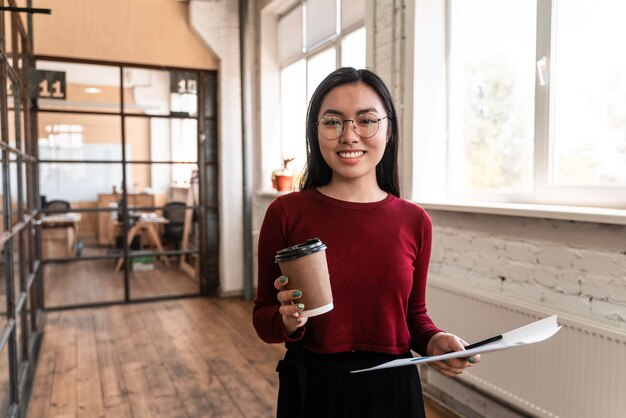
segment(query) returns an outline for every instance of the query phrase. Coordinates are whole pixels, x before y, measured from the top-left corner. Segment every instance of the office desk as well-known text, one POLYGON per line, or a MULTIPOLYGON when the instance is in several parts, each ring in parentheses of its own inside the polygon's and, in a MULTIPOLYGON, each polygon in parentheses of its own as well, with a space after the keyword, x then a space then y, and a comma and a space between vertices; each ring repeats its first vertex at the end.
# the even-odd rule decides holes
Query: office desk
MULTIPOLYGON (((101 212, 97 214, 97 234, 98 244, 103 246, 110 245, 115 239, 114 231, 116 230, 115 225, 115 218, 111 216, 114 212, 101 212)), ((130 193, 127 195, 128 201, 127 203, 129 207, 135 207, 148 206, 152 207, 160 204, 156 199, 156 195, 144 193, 130 193)), ((118 193, 112 194, 98 194, 97 203, 97 207, 104 208, 116 207, 122 195, 118 193)))
MULTIPOLYGON (((169 222, 168 220, 155 214, 147 213, 149 214, 142 214, 135 222, 128 231, 128 236, 127 241, 129 245, 137 234, 145 233, 158 252, 163 252, 164 250, 158 231, 158 225, 164 224, 169 222)), ((115 271, 120 271, 124 261, 124 257, 120 257, 117 262, 115 269, 115 271)), ((167 256, 160 256, 168 267, 170 266, 167 256)))
POLYGON ((43 256, 47 258, 58 257, 69 257, 77 255, 77 249, 79 226, 81 219, 81 214, 71 213, 50 215, 41 217, 42 233, 42 246, 43 256))

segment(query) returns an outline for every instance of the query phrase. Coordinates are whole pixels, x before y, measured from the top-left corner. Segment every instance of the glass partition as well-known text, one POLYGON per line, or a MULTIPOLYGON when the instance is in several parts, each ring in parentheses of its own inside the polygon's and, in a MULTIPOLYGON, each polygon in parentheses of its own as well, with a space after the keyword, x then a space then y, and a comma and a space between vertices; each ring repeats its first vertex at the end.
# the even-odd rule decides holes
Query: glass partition
MULTIPOLYGON (((121 138, 121 122, 118 116, 54 113, 40 112, 38 116, 38 147, 40 160, 113 161, 121 161, 122 157, 121 138)), ((126 147, 127 154, 132 154, 133 148, 126 147)))
POLYGON ((81 260, 71 263, 51 263, 44 265, 44 286, 45 304, 47 308, 51 308, 63 306, 96 303, 119 302, 124 300, 124 273, 116 270, 116 259, 105 259, 103 260, 81 260))
POLYGON ((8 416, 8 411, 11 400, 10 398, 9 375, 9 351, 6 345, 0 348, 0 413, 4 416, 8 416))
MULTIPOLYGON (((32 169, 37 160, 32 132, 26 129, 34 124, 32 108, 36 106, 30 96, 31 89, 29 83, 35 73, 32 62, 28 32, 30 28, 25 22, 26 13, 0 11, 0 52, 0 68, 7 92, 0 95, 1 130, 0 151, 2 156, 0 183, 2 233, 0 239, 0 416, 25 416, 30 389, 27 378, 34 374, 41 332, 40 326, 35 319, 43 310, 41 299, 36 296, 42 293, 38 277, 40 264, 33 259, 36 244, 32 234, 38 227, 31 216, 36 203, 37 180, 32 169)), ((14 6, 23 2, 11 1, 2 5, 14 6)))
POLYGON ((196 119, 181 118, 135 117, 127 117, 125 121, 125 135, 127 147, 132 151, 126 157, 128 161, 152 161, 156 162, 163 161, 192 162, 197 161, 197 141, 198 123, 196 119))
POLYGON ((89 111, 115 113, 120 112, 121 108, 120 103, 120 68, 115 66, 49 61, 39 60, 36 65, 37 70, 36 77, 32 82, 37 83, 39 100, 38 105, 40 109, 70 110, 89 111))
POLYGON ((124 72, 124 112, 128 114, 185 116, 192 117, 197 116, 197 90, 199 74, 194 71, 162 70, 125 67, 124 72))
POLYGON ((17 175, 18 165, 14 154, 10 153, 9 170, 9 177, 11 216, 11 224, 14 225, 22 220, 19 212, 18 203, 18 196, 19 192, 18 185, 18 179, 17 175))
MULTIPOLYGON (((7 273, 7 267, 5 251, 5 246, 0 243, 0 300, 3 301, 7 299, 6 291, 7 273)), ((0 306, 0 330, 4 330, 7 323, 7 306, 3 302, 0 306)), ((1 372, 0 376, 2 376, 1 372)))
MULTIPOLYGON (((111 303, 139 299, 198 294, 200 290, 200 264, 203 247, 200 213, 200 177, 198 160, 202 157, 210 161, 208 172, 210 202, 215 212, 212 219, 217 220, 217 73, 113 64, 57 62, 48 59, 37 63, 42 87, 59 88, 57 97, 49 97, 40 87, 37 131, 39 190, 41 198, 41 242, 46 306, 55 307, 111 303), (199 155, 199 139, 203 133, 206 139, 203 154, 199 155), (203 87, 203 104, 199 100, 199 86, 203 87)), ((217 261, 217 228, 213 232, 215 257, 217 261)))
POLYGON ((122 183, 122 173, 120 165, 101 163, 40 163, 39 167, 40 181, 40 194, 46 197, 46 201, 55 200, 64 200, 70 202, 70 208, 75 206, 71 204, 75 202, 77 206, 89 202, 97 202, 99 194, 112 192, 115 187, 118 191, 122 183))

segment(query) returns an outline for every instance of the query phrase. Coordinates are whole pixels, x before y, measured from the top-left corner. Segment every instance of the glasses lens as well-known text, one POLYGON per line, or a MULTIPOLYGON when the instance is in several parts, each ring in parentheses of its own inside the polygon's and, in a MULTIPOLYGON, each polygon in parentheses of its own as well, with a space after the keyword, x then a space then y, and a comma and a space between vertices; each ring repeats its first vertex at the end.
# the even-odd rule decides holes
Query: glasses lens
POLYGON ((324 116, 318 124, 318 129, 321 136, 326 139, 331 140, 337 139, 341 135, 343 128, 343 124, 342 120, 338 117, 334 116, 324 116))
POLYGON ((354 120, 354 124, 356 128, 356 132, 360 137, 365 138, 369 138, 373 136, 377 133, 379 125, 378 118, 373 114, 369 113, 365 113, 357 116, 354 120))

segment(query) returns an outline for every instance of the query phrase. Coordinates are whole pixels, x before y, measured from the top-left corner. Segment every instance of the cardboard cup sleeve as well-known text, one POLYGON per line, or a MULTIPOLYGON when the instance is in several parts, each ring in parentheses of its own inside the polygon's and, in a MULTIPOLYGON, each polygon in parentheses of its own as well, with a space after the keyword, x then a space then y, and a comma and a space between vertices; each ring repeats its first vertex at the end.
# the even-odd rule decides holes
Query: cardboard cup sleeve
POLYGON ((283 274, 288 277, 287 289, 297 289, 302 291, 302 296, 296 302, 304 304, 304 310, 299 314, 304 317, 310 317, 323 314, 333 309, 333 303, 329 272, 326 258, 325 245, 318 239, 312 239, 302 243, 279 251, 276 256, 276 260, 283 274))

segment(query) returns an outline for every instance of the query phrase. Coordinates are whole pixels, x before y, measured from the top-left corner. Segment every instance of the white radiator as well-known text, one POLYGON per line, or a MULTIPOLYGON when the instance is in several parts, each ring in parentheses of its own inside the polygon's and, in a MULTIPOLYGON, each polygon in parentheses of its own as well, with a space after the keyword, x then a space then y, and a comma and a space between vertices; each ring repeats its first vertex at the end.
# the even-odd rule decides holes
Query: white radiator
POLYGON ((480 364, 470 368, 461 378, 464 382, 533 416, 540 417, 581 418, 626 418, 626 332, 617 328, 601 325, 556 312, 545 311, 533 306, 526 305, 512 298, 501 298, 441 280, 430 280, 427 296, 429 314, 439 327, 460 336, 470 343, 520 326, 555 313, 562 328, 556 335, 544 342, 498 352, 484 354, 480 364))

